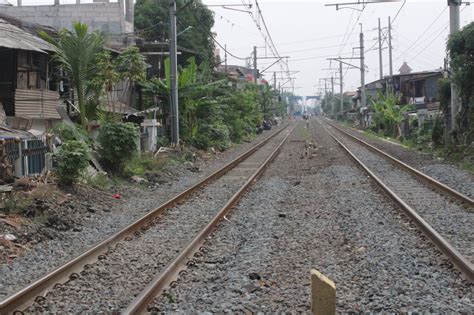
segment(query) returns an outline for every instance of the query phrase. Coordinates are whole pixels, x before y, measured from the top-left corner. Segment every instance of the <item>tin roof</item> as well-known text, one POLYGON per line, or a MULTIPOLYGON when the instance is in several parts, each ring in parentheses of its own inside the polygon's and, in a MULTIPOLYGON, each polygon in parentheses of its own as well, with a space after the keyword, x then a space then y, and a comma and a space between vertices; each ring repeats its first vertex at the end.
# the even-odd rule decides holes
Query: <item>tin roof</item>
POLYGON ((48 51, 54 51, 54 47, 50 44, 44 40, 27 32, 20 28, 1 18, 0 19, 0 47, 23 50, 31 51, 35 51, 45 53, 48 51))

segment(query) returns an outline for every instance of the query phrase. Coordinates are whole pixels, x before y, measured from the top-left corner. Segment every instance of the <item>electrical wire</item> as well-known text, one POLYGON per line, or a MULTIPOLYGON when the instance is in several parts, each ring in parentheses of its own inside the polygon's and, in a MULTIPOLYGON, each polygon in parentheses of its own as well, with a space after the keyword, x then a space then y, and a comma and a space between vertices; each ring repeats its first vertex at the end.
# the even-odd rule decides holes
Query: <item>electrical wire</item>
POLYGON ((403 4, 401 6, 393 19, 390 24, 390 27, 392 27, 392 26, 402 10, 406 4, 407 2, 407 0, 404 0, 403 4))
POLYGON ((428 27, 428 29, 427 27, 419 37, 414 41, 412 43, 405 51, 396 58, 393 60, 395 61, 400 59, 412 48, 417 44, 418 44, 419 41, 430 29, 442 16, 447 9, 448 7, 446 6, 428 27))
POLYGON ((211 39, 222 49, 228 54, 234 58, 240 60, 247 60, 248 58, 239 57, 233 54, 229 51, 212 36, 212 34, 210 34, 211 39))
MULTIPOLYGON (((443 32, 447 31, 447 30, 449 26, 449 22, 443 26, 441 30, 437 33, 436 34, 431 41, 427 43, 427 45, 422 48, 416 55, 409 60, 409 62, 413 61, 423 53, 427 51, 425 50, 434 43, 439 37, 443 32)), ((465 7, 460 11, 462 12, 467 8, 465 7)))

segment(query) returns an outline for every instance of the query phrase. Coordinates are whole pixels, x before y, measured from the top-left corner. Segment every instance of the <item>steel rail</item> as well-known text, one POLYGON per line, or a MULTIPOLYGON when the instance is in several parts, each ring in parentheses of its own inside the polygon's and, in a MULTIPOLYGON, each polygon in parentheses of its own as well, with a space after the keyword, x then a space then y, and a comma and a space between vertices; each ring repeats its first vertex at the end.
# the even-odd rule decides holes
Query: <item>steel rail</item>
POLYGON ((339 127, 330 122, 326 121, 329 125, 345 135, 367 147, 372 151, 378 154, 391 161, 406 171, 422 180, 434 188, 438 189, 451 196, 461 201, 471 208, 474 207, 474 201, 473 199, 450 187, 427 175, 394 157, 361 139, 351 134, 339 127))
POLYGON ((325 130, 350 156, 382 189, 405 213, 418 227, 424 234, 453 264, 456 267, 462 272, 471 283, 474 283, 474 265, 455 248, 448 242, 427 222, 412 208, 394 192, 381 180, 335 136, 321 123, 318 118, 318 122, 325 130))
POLYGON ((187 246, 184 250, 181 251, 175 259, 166 266, 164 270, 155 277, 147 286, 129 305, 126 309, 121 312, 124 314, 141 314, 146 312, 148 306, 167 286, 178 278, 180 271, 186 267, 186 262, 197 252, 198 252, 208 236, 214 231, 221 220, 230 210, 234 206, 238 203, 241 198, 252 184, 256 181, 270 163, 275 159, 284 143, 296 126, 296 124, 279 144, 245 183, 226 203, 212 219, 187 246))
POLYGON ((254 146, 236 158, 191 187, 180 193, 124 228, 100 242, 78 256, 53 270, 17 292, 9 296, 0 302, 0 315, 14 312, 26 308, 37 297, 43 294, 55 285, 66 281, 72 274, 79 273, 85 265, 90 264, 96 261, 112 246, 141 229, 146 229, 152 222, 156 218, 167 210, 191 196, 191 195, 211 182, 216 180, 235 167, 254 153, 276 136, 288 128, 289 124, 264 139, 254 146))

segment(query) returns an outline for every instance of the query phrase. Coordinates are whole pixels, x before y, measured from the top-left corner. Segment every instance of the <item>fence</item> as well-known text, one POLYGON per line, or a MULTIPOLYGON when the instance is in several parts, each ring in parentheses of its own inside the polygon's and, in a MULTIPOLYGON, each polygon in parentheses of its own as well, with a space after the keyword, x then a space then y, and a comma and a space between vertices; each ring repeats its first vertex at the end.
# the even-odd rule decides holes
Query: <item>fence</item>
POLYGON ((37 139, 23 139, 19 140, 13 139, 4 139, 4 150, 7 160, 12 166, 14 175, 18 177, 40 175, 46 166, 46 153, 50 151, 45 138, 39 138, 37 139))

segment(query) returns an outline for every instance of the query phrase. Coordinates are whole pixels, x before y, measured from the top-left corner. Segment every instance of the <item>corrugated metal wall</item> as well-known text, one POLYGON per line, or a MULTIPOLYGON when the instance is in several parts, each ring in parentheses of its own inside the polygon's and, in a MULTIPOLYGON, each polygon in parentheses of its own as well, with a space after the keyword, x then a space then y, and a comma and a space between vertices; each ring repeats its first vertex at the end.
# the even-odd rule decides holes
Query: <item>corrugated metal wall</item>
POLYGON ((17 89, 15 92, 15 116, 20 117, 29 118, 52 119, 61 119, 57 109, 60 103, 60 98, 58 93, 54 91, 44 90, 33 90, 17 89))

